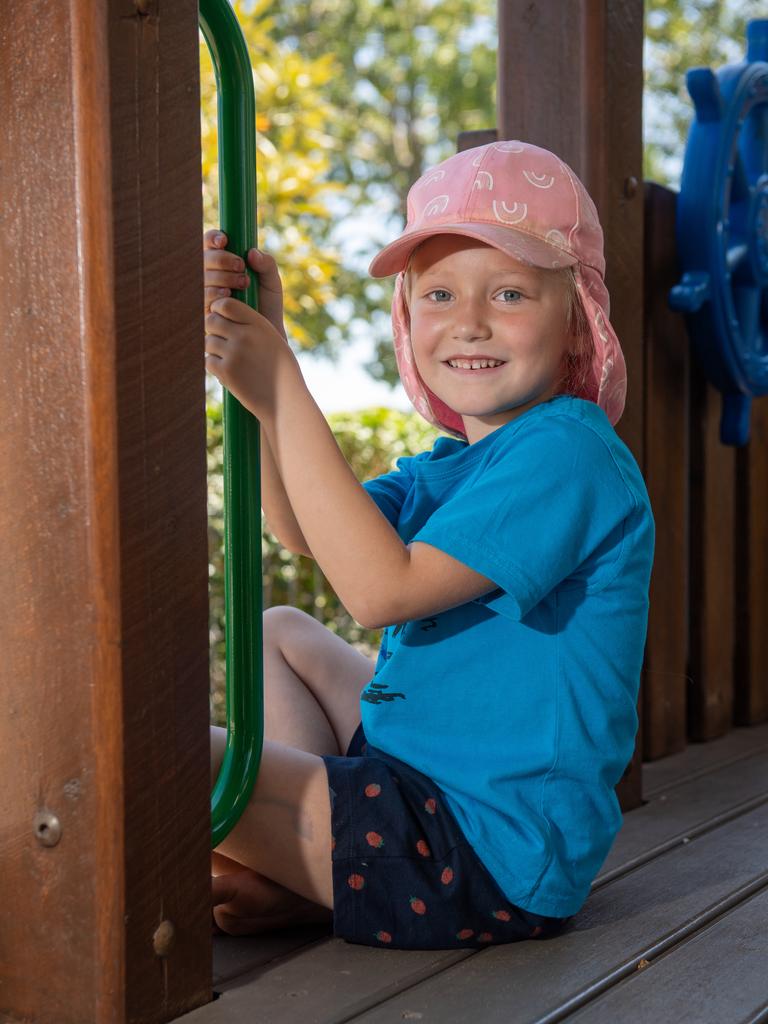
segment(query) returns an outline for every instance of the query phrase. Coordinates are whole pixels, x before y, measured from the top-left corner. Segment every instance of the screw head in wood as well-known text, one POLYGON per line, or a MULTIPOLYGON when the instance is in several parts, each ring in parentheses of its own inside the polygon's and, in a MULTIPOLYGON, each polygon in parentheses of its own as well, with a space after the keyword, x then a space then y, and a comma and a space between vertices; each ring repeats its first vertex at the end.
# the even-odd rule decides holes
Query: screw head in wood
POLYGON ((35 836, 40 844, 47 847, 52 847, 57 845, 61 838, 62 831, 61 824, 57 816, 49 811, 38 811, 33 820, 33 829, 35 836))

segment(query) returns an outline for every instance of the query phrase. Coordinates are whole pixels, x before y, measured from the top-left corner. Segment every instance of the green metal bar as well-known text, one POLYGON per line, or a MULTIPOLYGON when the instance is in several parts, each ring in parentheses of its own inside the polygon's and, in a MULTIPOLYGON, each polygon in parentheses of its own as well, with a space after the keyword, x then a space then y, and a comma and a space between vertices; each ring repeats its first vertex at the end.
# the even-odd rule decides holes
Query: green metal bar
MULTIPOLYGON (((225 389, 223 402, 226 665, 227 744, 222 766, 212 793, 212 844, 215 848, 234 827, 250 797, 257 776, 263 741, 263 693, 260 478, 258 421, 225 389)), ((227 0, 199 0, 199 23, 212 58, 217 80, 220 225, 228 239, 228 249, 244 257, 256 242, 256 174, 255 103, 252 72, 247 46, 235 14, 227 0)), ((257 309, 257 284, 253 275, 246 292, 235 291, 233 295, 257 309)))

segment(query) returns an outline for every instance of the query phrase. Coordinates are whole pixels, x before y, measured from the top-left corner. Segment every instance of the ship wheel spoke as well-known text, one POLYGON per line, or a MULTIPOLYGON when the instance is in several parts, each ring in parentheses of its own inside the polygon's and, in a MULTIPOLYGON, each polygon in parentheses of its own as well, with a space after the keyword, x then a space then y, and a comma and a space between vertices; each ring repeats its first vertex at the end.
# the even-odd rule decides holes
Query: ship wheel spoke
POLYGON ((734 277, 744 273, 743 272, 747 269, 749 260, 748 250, 748 246, 744 241, 730 246, 727 250, 726 255, 726 261, 728 269, 734 277))
POLYGON ((741 154, 747 154, 748 160, 747 177, 755 181, 768 172, 768 103, 763 102, 755 105, 751 110, 742 127, 742 139, 740 147, 741 154))
POLYGON ((768 101, 758 104, 754 112, 754 129, 756 149, 759 154, 759 171, 760 175, 765 175, 768 171, 768 101))
POLYGON ((750 197, 751 191, 743 159, 737 149, 737 154, 733 170, 731 193, 731 203, 737 203, 746 200, 750 197))
POLYGON ((759 350, 761 339, 760 329, 761 309, 761 290, 755 286, 738 286, 733 289, 733 300, 745 347, 751 350, 759 350))

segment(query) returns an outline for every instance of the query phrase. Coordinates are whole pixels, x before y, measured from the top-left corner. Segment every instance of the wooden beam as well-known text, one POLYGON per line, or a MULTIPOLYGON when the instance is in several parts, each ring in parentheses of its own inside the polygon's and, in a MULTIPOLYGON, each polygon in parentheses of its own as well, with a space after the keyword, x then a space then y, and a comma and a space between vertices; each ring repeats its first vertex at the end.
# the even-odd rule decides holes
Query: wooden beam
POLYGON ((768 720, 768 571, 768 395, 753 401, 750 443, 736 452, 735 570, 736 576, 734 688, 734 712, 736 725, 753 725, 768 720))
POLYGON ((670 290, 680 279, 675 239, 676 193, 655 183, 645 184, 645 315, 646 367, 645 478, 657 521, 655 557, 650 590, 650 605, 643 691, 644 759, 651 760, 683 750, 687 742, 687 703, 691 680, 688 673, 690 496, 689 469, 690 345, 683 317, 671 311, 667 298, 670 290))
POLYGON ((735 514, 735 449, 720 442, 721 395, 707 380, 694 357, 691 361, 690 393, 691 397, 690 420, 690 603, 688 733, 690 739, 704 741, 723 735, 733 725, 733 686, 735 589, 734 542, 735 514))
MULTIPOLYGON (((555 151, 577 172, 595 201, 604 231, 607 265, 606 282, 612 298, 611 318, 625 355, 629 380, 626 410, 616 429, 645 471, 644 423, 643 274, 643 212, 641 116, 642 96, 643 0, 498 0, 498 138, 520 139, 555 151)), ((641 799, 639 744, 630 770, 618 789, 624 810, 639 804, 641 799)))
POLYGON ((4 99, 4 127, 0 143, 0 192, 3 202, 0 242, 5 420, 0 439, 2 562, 0 679, 6 710, 0 721, 0 909, 0 1018, 58 1024, 167 1021, 211 998, 205 472, 197 4, 180 0, 161 18, 154 0, 40 0, 31 16, 27 5, 10 5, 0 20, 0 92, 4 99))

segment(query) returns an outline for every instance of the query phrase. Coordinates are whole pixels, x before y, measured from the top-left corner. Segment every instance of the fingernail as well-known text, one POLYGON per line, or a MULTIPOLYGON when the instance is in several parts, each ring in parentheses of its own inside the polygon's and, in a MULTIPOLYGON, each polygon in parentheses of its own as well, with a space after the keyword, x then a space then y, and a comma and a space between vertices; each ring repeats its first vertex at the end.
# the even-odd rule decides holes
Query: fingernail
POLYGON ((226 241, 226 236, 222 233, 218 233, 215 237, 215 241, 217 245, 223 245, 226 241))

